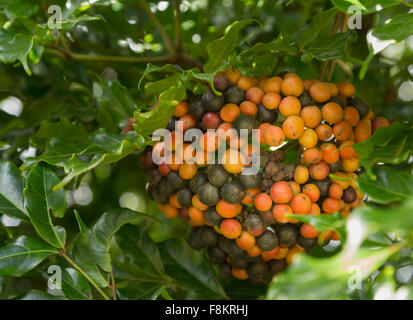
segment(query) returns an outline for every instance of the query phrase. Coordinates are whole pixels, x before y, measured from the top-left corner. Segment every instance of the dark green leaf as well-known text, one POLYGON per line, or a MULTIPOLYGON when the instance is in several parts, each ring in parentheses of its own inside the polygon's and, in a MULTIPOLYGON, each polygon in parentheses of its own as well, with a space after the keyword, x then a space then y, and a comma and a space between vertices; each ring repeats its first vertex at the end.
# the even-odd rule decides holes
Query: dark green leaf
POLYGON ((125 208, 121 208, 104 214, 101 216, 94 226, 91 234, 90 243, 90 247, 93 255, 99 267, 108 272, 111 270, 111 260, 109 252, 111 239, 116 232, 124 225, 128 223, 141 223, 145 220, 145 215, 133 211, 125 208))
POLYGON ((204 71, 208 73, 213 72, 218 72, 219 68, 226 59, 231 55, 238 44, 239 38, 239 33, 241 29, 250 24, 254 22, 253 18, 240 21, 236 21, 230 26, 225 34, 220 38, 211 42, 207 46, 208 56, 209 58, 207 62, 204 67, 204 71))
POLYGON ((23 199, 23 195, 24 179, 14 164, 11 162, 0 161, 0 212, 14 218, 20 219, 24 221, 29 222, 28 214, 24 206, 23 199))
POLYGON ((22 236, 11 243, 1 248, 0 249, 0 276, 8 276, 19 277, 34 268, 48 257, 51 255, 55 254, 59 251, 45 243, 40 242, 32 238, 26 236, 22 236))
POLYGON ((373 173, 377 178, 376 180, 372 180, 367 174, 362 174, 357 181, 360 189, 366 195, 373 201, 377 203, 385 204, 393 202, 401 202, 409 199, 413 199, 413 176, 406 172, 395 170, 387 166, 378 166, 373 169, 373 173))
POLYGON ((26 18, 31 16, 37 9, 37 4, 32 1, 28 0, 15 0, 11 1, 7 1, 9 2, 6 6, 6 8, 5 12, 9 20, 14 20, 17 18, 26 18))
POLYGON ((62 273, 62 290, 67 298, 74 300, 90 300, 92 297, 91 289, 88 282, 85 277, 76 270, 72 268, 65 268, 62 273))
POLYGON ((321 30, 328 26, 337 14, 337 8, 330 8, 329 10, 323 11, 317 14, 313 19, 309 27, 301 32, 300 48, 301 52, 307 44, 312 40, 317 37, 321 30))
POLYGON ((376 178, 372 171, 372 163, 388 163, 397 164, 407 159, 413 150, 413 129, 408 123, 395 122, 390 126, 377 129, 373 135, 368 139, 360 143, 354 145, 353 148, 357 151, 361 164, 367 171, 367 173, 371 179, 376 179, 376 178))
POLYGON ((333 35, 327 37, 319 38, 312 42, 307 45, 303 52, 303 59, 307 60, 308 57, 315 58, 322 61, 334 60, 341 59, 357 64, 362 64, 363 62, 351 57, 347 52, 346 49, 348 42, 355 40, 356 34, 354 30, 350 30, 345 33, 340 33, 333 35))
POLYGON ((58 232, 53 225, 51 217, 52 212, 54 216, 63 217, 66 209, 65 192, 63 189, 57 191, 53 191, 53 186, 60 182, 59 178, 57 176, 53 171, 42 164, 38 164, 29 173, 27 179, 27 185, 24 191, 25 206, 29 214, 30 219, 38 234, 45 240, 52 245, 58 248, 63 248, 64 244, 58 232))
POLYGON ((168 253, 172 258, 178 264, 202 284, 222 297, 226 296, 225 292, 215 275, 215 273, 209 261, 198 251, 191 249, 187 243, 182 238, 174 238, 164 242, 164 246, 168 253))
POLYGON ((79 124, 74 124, 70 122, 67 118, 62 118, 61 122, 57 122, 42 121, 39 129, 31 138, 32 145, 43 148, 48 140, 52 138, 62 139, 67 141, 80 143, 87 141, 89 134, 83 126, 79 124))

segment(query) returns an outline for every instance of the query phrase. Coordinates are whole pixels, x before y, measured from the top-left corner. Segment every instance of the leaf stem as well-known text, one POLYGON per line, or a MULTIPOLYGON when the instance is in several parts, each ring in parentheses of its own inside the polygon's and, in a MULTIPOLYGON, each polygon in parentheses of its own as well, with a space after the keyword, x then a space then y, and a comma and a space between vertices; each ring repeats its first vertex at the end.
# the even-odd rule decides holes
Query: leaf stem
MULTIPOLYGON (((349 16, 346 14, 344 14, 344 18, 341 27, 341 32, 343 32, 343 33, 347 31, 348 23, 349 16)), ((327 75, 327 80, 330 81, 332 77, 337 60, 333 60, 331 64, 328 76, 327 75)))
POLYGON ((113 300, 117 300, 116 289, 115 276, 114 278, 113 268, 111 268, 110 273, 111 280, 112 286, 111 286, 112 288, 113 300))
POLYGON ((102 296, 105 300, 110 300, 109 298, 95 282, 86 274, 84 270, 77 265, 67 254, 61 251, 60 250, 59 255, 62 257, 69 263, 85 277, 90 283, 102 296))

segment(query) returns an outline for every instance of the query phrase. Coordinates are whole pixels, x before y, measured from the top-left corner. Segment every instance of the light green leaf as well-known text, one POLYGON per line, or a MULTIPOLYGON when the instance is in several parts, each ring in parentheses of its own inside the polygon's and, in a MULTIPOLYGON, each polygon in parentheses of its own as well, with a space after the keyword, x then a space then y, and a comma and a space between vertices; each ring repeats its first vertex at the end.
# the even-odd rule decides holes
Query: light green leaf
POLYGON ((20 61, 22 64, 27 74, 31 76, 31 71, 29 67, 27 59, 29 54, 33 47, 33 39, 32 35, 19 33, 15 34, 6 30, 2 29, 0 31, 0 61, 7 63, 13 63, 16 61, 20 61))

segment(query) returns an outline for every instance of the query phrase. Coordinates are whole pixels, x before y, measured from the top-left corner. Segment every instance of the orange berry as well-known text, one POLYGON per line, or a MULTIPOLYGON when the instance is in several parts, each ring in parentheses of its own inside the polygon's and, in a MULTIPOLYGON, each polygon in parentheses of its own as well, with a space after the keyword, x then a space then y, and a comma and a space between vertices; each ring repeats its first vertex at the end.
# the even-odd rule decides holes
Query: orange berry
POLYGON ((311 239, 318 237, 319 233, 314 227, 309 224, 303 224, 300 228, 300 233, 304 238, 311 239))
POLYGON ((270 196, 268 194, 264 193, 259 193, 254 199, 254 204, 258 211, 267 211, 271 209, 272 205, 272 200, 270 196))
POLYGON ((309 171, 311 178, 315 179, 316 180, 324 180, 329 175, 330 169, 328 165, 325 161, 322 161, 318 163, 314 163, 310 165, 309 171))
POLYGON ((299 193, 292 198, 291 203, 291 207, 294 213, 299 214, 306 214, 310 213, 311 209, 311 201, 309 197, 305 194, 303 193, 299 193))
POLYGON ((355 87, 351 84, 346 82, 342 82, 338 84, 339 91, 341 95, 348 98, 354 96, 355 92, 355 87))
POLYGON ((336 163, 339 159, 339 152, 335 144, 328 142, 324 142, 320 147, 320 149, 323 154, 323 159, 326 163, 331 164, 336 163))
POLYGON ((353 133, 353 131, 351 123, 345 120, 342 121, 334 125, 333 130, 334 135, 336 139, 340 141, 344 141, 350 139, 353 133))
POLYGON ((303 120, 306 127, 311 128, 316 128, 320 123, 322 119, 322 117, 320 109, 316 106, 306 106, 301 110, 300 115, 300 116, 303 120))
POLYGON ((248 101, 243 101, 240 105, 239 109, 242 114, 246 114, 250 115, 254 117, 257 114, 258 110, 257 106, 252 102, 248 101))
POLYGON ((296 167, 294 173, 294 181, 298 183, 299 184, 303 184, 307 182, 309 178, 309 172, 308 168, 302 165, 300 165, 296 167))
POLYGON ((222 233, 226 238, 231 239, 235 239, 239 237, 241 233, 242 229, 241 225, 237 220, 233 219, 225 219, 221 222, 220 227, 220 229, 222 233))
POLYGON ((196 208, 191 206, 188 210, 188 213, 190 220, 198 225, 202 225, 204 222, 204 212, 196 208))
POLYGON ((354 128, 360 121, 360 115, 357 109, 351 106, 347 106, 343 109, 344 115, 344 120, 345 120, 351 123, 351 124, 354 128))
POLYGON ((264 92, 267 93, 271 92, 278 93, 281 91, 281 84, 283 80, 279 77, 272 77, 267 80, 264 85, 264 92))
POLYGON ((268 109, 271 110, 275 109, 280 105, 281 97, 278 93, 273 92, 269 92, 264 95, 262 101, 263 105, 268 109))
POLYGON ((342 107, 338 104, 334 102, 329 102, 324 105, 321 110, 323 119, 328 122, 334 124, 339 122, 343 119, 344 115, 344 113, 342 107))
POLYGON ((222 164, 225 170, 230 173, 235 174, 241 173, 242 169, 244 168, 245 158, 239 151, 232 149, 228 149, 225 153, 222 160, 222 164))
POLYGON ((297 76, 290 76, 286 78, 285 77, 281 84, 281 89, 282 93, 286 96, 294 96, 298 97, 302 94, 304 90, 304 86, 302 80, 297 76))
POLYGON ((263 138, 264 136, 264 142, 269 145, 272 146, 279 146, 283 143, 285 139, 285 135, 283 131, 280 127, 272 125, 271 125, 266 128, 265 127, 263 138))
POLYGON ((284 204, 289 203, 293 196, 293 191, 288 183, 284 181, 278 181, 271 186, 270 193, 271 199, 276 203, 281 204, 279 203, 284 204))
POLYGON ((313 163, 317 163, 323 160, 323 153, 317 148, 312 148, 304 150, 303 155, 303 160, 306 161, 304 162, 309 164, 313 163))
POLYGON ((235 240, 239 248, 246 251, 250 249, 254 246, 256 242, 256 238, 251 234, 247 231, 243 230, 245 231, 242 231, 240 236, 235 240))
POLYGON ((309 129, 305 129, 303 134, 300 136, 299 141, 300 145, 307 149, 310 148, 312 148, 316 146, 318 141, 318 136, 314 129, 308 128, 309 129))
POLYGON ((342 143, 339 148, 340 157, 343 159, 350 159, 357 156, 357 152, 354 150, 352 146, 356 143, 355 142, 351 140, 347 140, 342 143))
POLYGON ((315 202, 319 200, 320 196, 320 191, 317 185, 311 183, 303 186, 302 191, 302 192, 309 197, 312 202, 315 202))
POLYGON ((189 112, 189 105, 187 101, 182 101, 175 107, 174 112, 174 116, 178 118, 182 117, 183 116, 189 112))
POLYGON ((254 78, 252 77, 240 77, 238 81, 237 82, 237 86, 244 91, 246 91, 252 87, 254 86, 254 78))
POLYGON ((331 97, 331 93, 329 85, 325 83, 321 82, 315 82, 310 86, 309 91, 311 98, 315 101, 321 103, 328 101, 331 97))
POLYGON ((323 212, 330 214, 340 211, 341 207, 339 200, 331 198, 328 198, 323 201, 322 206, 323 212))
POLYGON ((286 137, 290 139, 299 139, 300 137, 304 132, 304 123, 303 119, 297 116, 289 116, 283 123, 282 127, 286 137))
POLYGON ((293 96, 288 96, 283 99, 279 105, 279 109, 280 113, 286 117, 288 117, 294 115, 298 116, 300 113, 301 109, 301 105, 300 101, 297 97, 293 96))
POLYGON ((287 214, 291 214, 293 213, 292 209, 289 205, 285 204, 278 204, 273 207, 273 216, 276 221, 280 223, 285 223, 289 222, 289 218, 286 217, 287 214))
POLYGON ((237 82, 242 76, 241 72, 230 67, 224 73, 225 75, 230 81, 233 85, 237 83, 237 82))
POLYGON ((162 206, 162 211, 167 218, 175 218, 178 214, 179 213, 177 208, 174 207, 169 204, 166 204, 162 206))
POLYGON ((257 87, 252 87, 248 89, 245 96, 247 100, 248 100, 258 105, 261 103, 264 95, 264 91, 261 88, 257 87))
POLYGON ((210 207, 202 203, 199 199, 197 194, 195 194, 192 198, 192 206, 199 210, 204 211, 208 209, 210 207))
POLYGON ((246 270, 244 269, 232 268, 232 275, 236 278, 240 280, 244 280, 248 279, 248 274, 246 270))
POLYGON ((221 108, 220 112, 220 116, 223 121, 228 122, 232 122, 239 116, 240 112, 240 111, 237 105, 233 103, 228 103, 221 108))
POLYGON ((343 189, 340 185, 336 183, 332 183, 329 188, 329 196, 332 198, 336 199, 340 199, 343 195, 343 189))
POLYGON ((223 199, 220 199, 216 205, 216 210, 220 216, 221 215, 224 218, 232 218, 236 216, 241 213, 242 209, 242 205, 240 204, 232 204, 227 202, 223 199))
POLYGON ((325 141, 330 139, 333 133, 333 131, 331 127, 327 124, 321 124, 317 126, 316 130, 319 140, 325 141))
POLYGON ((276 259, 277 255, 278 256, 280 249, 279 245, 278 247, 277 245, 275 248, 269 251, 262 251, 261 255, 263 260, 266 261, 268 261, 272 259, 276 259))

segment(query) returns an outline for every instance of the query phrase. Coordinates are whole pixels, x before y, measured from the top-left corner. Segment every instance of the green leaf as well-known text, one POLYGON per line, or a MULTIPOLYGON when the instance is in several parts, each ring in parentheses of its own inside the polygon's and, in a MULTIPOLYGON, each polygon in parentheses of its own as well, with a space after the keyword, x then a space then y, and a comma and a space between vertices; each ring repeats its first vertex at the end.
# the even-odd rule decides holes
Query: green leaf
POLYGON ((73 124, 66 118, 64 116, 60 122, 41 121, 39 130, 30 138, 31 142, 34 146, 43 148, 49 139, 56 138, 61 139, 72 142, 77 142, 79 143, 87 141, 89 134, 86 130, 83 125, 79 124, 73 124))
POLYGON ((349 42, 355 40, 357 34, 353 29, 344 33, 340 33, 332 35, 326 37, 318 38, 307 45, 307 46, 303 51, 303 59, 315 58, 321 61, 324 61, 341 59, 357 64, 362 64, 363 62, 356 59, 352 57, 347 53, 346 48, 349 42))
POLYGON ((28 214, 24 206, 23 199, 23 195, 24 179, 20 173, 15 165, 11 162, 1 161, 0 159, 0 213, 10 216, 10 217, 20 219, 26 222, 29 222, 28 214))
POLYGON ((0 249, 0 276, 20 277, 25 273, 31 270, 51 255, 59 253, 57 252, 59 251, 47 244, 26 236, 22 236, 11 243, 1 248, 0 249))
POLYGON ((98 103, 100 104, 100 108, 104 108, 109 114, 118 127, 120 128, 126 124, 128 118, 132 116, 135 110, 136 112, 137 106, 132 96, 130 95, 128 90, 117 80, 112 81, 108 81, 100 77, 100 85, 103 91, 102 95, 98 97, 98 103))
POLYGON ((146 77, 152 73, 156 72, 171 73, 178 73, 181 71, 174 66, 170 64, 168 64, 161 66, 157 66, 150 63, 148 63, 144 72, 139 81, 138 86, 139 87, 140 87, 142 82, 146 77))
POLYGON ((377 178, 376 180, 372 180, 367 174, 362 174, 357 181, 359 189, 374 202, 382 204, 387 204, 393 202, 401 202, 409 199, 413 199, 413 176, 409 173, 393 169, 387 166, 378 166, 373 169, 373 173, 377 178))
POLYGON ((201 252, 193 250, 182 238, 174 238, 164 242, 163 245, 167 252, 173 260, 195 278, 200 283, 222 297, 226 297, 226 294, 224 290, 216 277, 215 273, 209 261, 203 256, 201 252))
POLYGON ((13 0, 6 5, 6 7, 5 12, 9 20, 14 20, 18 18, 25 18, 29 17, 34 13, 37 11, 37 4, 30 0, 13 0))
POLYGON ((400 4, 400 0, 332 0, 332 2, 337 8, 346 13, 350 13, 349 12, 348 8, 354 5, 358 6, 363 13, 371 13, 382 10, 384 8, 400 4))
POLYGON ((109 252, 111 239, 118 230, 124 225, 128 223, 142 223, 146 215, 139 213, 133 211, 125 208, 115 210, 106 213, 101 216, 92 229, 90 241, 90 246, 93 256, 99 267, 100 267, 107 272, 111 271, 111 260, 109 252))
POLYGON ((7 63, 13 63, 16 61, 20 61, 22 64, 27 74, 31 76, 31 71, 29 67, 27 59, 29 54, 33 47, 33 39, 32 35, 19 33, 15 34, 6 30, 2 29, 0 31, 0 61, 7 63))
POLYGON ((163 287, 163 285, 158 283, 148 282, 125 281, 117 284, 117 290, 120 294, 121 298, 125 299, 134 300, 153 300, 157 298, 161 294, 161 290, 163 287))
POLYGON ((20 297, 16 298, 18 300, 67 300, 65 297, 52 295, 46 292, 37 290, 32 290, 20 297))
POLYGON ((173 86, 171 87, 160 95, 158 104, 155 109, 144 113, 136 112, 134 114, 136 121, 134 125, 135 130, 145 137, 147 137, 151 134, 157 129, 161 128, 165 128, 169 120, 172 116, 175 108, 182 100, 186 99, 186 91, 184 87, 180 86, 180 87, 173 86))
POLYGON ((360 143, 354 145, 353 147, 358 154, 361 164, 367 171, 367 173, 371 179, 375 180, 377 178, 372 171, 372 165, 375 163, 397 164, 406 160, 413 151, 413 127, 407 123, 395 122, 389 127, 382 127, 376 130, 374 134, 368 139, 360 143))
POLYGON ((309 27, 301 32, 300 47, 301 52, 309 42, 315 38, 316 38, 319 33, 326 27, 330 24, 338 12, 336 8, 330 8, 329 10, 323 11, 314 16, 309 27))
POLYGON ((40 162, 45 162, 58 167, 63 167, 66 174, 65 178, 54 186, 54 191, 63 187, 73 179, 94 169, 101 164, 109 164, 120 160, 145 144, 143 137, 132 133, 125 134, 125 135, 109 133, 102 128, 90 135, 88 143, 81 145, 64 141, 60 139, 51 139, 46 147, 46 151, 38 157, 27 158, 23 168, 29 168, 40 162), (90 157, 85 159, 85 154, 90 157), (83 156, 81 159, 79 156, 83 156))
POLYGON ((150 238, 144 228, 137 226, 125 225, 116 235, 116 237, 122 250, 132 257, 136 266, 143 270, 143 272, 155 277, 161 278, 165 276, 165 271, 158 248, 154 241, 150 238))
POLYGON ((164 214, 157 211, 154 215, 157 219, 154 219, 148 223, 147 231, 152 239, 156 242, 162 242, 169 239, 173 238, 178 237, 183 234, 186 234, 188 230, 188 223, 184 221, 180 218, 168 219, 164 214))
POLYGON ((108 284, 108 275, 103 276, 96 263, 93 257, 90 245, 90 231, 81 219, 77 211, 75 211, 75 215, 79 225, 80 229, 80 233, 76 237, 73 246, 72 252, 74 260, 97 285, 101 287, 106 287, 108 284))
POLYGON ((367 40, 372 49, 373 53, 376 54, 383 50, 388 46, 392 44, 396 43, 408 38, 413 32, 411 26, 413 23, 413 13, 406 13, 408 14, 399 15, 391 18, 381 27, 377 27, 370 30, 367 36, 367 40))
POLYGON ((62 290, 67 298, 74 300, 90 300, 92 297, 91 289, 87 280, 81 273, 74 269, 70 268, 65 268, 62 273, 62 290))
POLYGON ((60 180, 54 172, 43 164, 38 164, 29 173, 27 179, 27 185, 24 191, 25 206, 29 214, 30 219, 38 234, 45 240, 52 245, 58 248, 64 248, 64 243, 62 241, 59 230, 56 230, 52 223, 51 214, 52 212, 55 217, 63 217, 66 209, 65 192, 63 189, 57 191, 53 191, 53 186, 57 184, 60 180))
POLYGON ((230 25, 228 29, 224 35, 220 38, 211 42, 207 46, 207 50, 209 59, 208 60, 204 67, 204 71, 207 73, 220 71, 219 68, 222 64, 233 52, 238 44, 239 38, 239 33, 241 29, 250 24, 256 20, 250 19, 246 19, 241 21, 236 21, 230 25))

